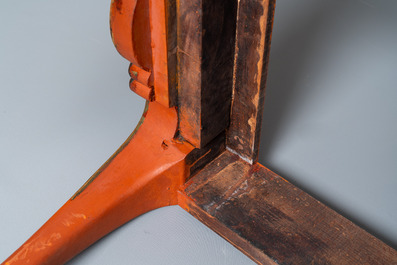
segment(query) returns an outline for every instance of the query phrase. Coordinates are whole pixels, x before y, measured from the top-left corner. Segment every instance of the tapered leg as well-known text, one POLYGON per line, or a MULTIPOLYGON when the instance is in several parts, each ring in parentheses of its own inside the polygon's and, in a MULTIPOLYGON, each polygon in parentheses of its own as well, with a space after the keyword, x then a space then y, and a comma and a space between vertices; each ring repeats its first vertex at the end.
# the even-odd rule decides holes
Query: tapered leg
POLYGON ((63 264, 93 243, 107 234, 135 217, 154 209, 165 206, 177 204, 177 190, 185 181, 185 157, 192 149, 191 145, 178 143, 173 140, 177 124, 177 116, 175 108, 167 108, 153 101, 143 116, 144 121, 138 130, 126 142, 83 186, 73 197, 69 200, 28 240, 11 256, 3 263, 4 265, 19 264, 63 264))

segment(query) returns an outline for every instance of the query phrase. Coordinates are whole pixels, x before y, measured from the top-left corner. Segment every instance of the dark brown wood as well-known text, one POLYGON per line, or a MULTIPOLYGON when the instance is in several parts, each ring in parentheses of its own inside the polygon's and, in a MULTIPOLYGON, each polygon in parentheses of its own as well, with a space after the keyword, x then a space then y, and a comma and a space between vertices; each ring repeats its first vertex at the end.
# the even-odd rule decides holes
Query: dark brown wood
POLYGON ((233 79, 233 69, 237 4, 237 0, 180 0, 177 8, 178 18, 178 45, 177 52, 178 62, 179 126, 182 137, 198 148, 204 147, 227 128, 229 124, 233 79))
POLYGON ((193 176, 200 170, 223 152, 225 151, 225 137, 226 139, 225 133, 222 133, 214 139, 203 148, 195 148, 192 152, 187 155, 186 160, 187 165, 189 169, 189 174, 187 178, 189 178, 193 176))
POLYGON ((166 0, 166 18, 167 28, 166 26, 167 32, 167 47, 168 57, 167 55, 168 63, 167 61, 168 69, 168 84, 169 94, 170 106, 176 106, 177 104, 178 93, 177 88, 177 13, 176 0, 166 0))
POLYGON ((228 131, 227 142, 228 148, 250 162, 256 162, 258 157, 259 141, 265 91, 265 87, 270 48, 271 35, 273 22, 275 4, 275 0, 240 0, 239 7, 237 25, 236 49, 234 75, 233 97, 231 123, 228 131))
POLYGON ((397 252, 382 242, 271 171, 257 163, 260 131, 275 1, 271 0, 147 0, 113 0, 111 14, 112 36, 120 53, 132 63, 129 69, 131 77, 130 88, 147 100, 147 107, 136 130, 116 152, 41 229, 7 260, 3 264, 62 264, 94 242, 133 218, 156 208, 178 204, 229 241, 255 261, 262 264, 397 264, 397 252))
POLYGON ((180 195, 180 204, 194 216, 207 225, 250 257, 255 261, 261 264, 392 264, 397 264, 397 252, 379 240, 301 190, 297 188, 281 177, 256 162, 252 166, 236 155, 226 151, 209 164, 186 184, 185 189, 180 195))

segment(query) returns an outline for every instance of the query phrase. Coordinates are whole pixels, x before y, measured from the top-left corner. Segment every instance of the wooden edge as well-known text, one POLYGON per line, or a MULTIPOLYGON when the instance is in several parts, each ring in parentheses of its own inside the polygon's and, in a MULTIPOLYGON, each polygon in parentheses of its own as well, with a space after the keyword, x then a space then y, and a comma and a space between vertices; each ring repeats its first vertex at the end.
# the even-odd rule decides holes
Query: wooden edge
POLYGON ((233 78, 233 66, 236 29, 237 6, 238 0, 222 0, 218 1, 208 0, 190 0, 186 1, 177 1, 177 70, 178 94, 179 128, 182 137, 197 148, 203 148, 228 128, 232 96, 233 78))
POLYGON ((387 245, 309 195, 258 163, 251 165, 229 151, 225 151, 195 176, 188 181, 179 193, 179 205, 239 249, 258 264, 397 264, 397 252, 387 245))
POLYGON ((198 205, 194 203, 190 197, 186 195, 183 191, 180 191, 178 195, 179 205, 181 207, 219 235, 225 239, 240 251, 257 263, 260 264, 268 264, 270 265, 277 264, 266 255, 256 250, 254 246, 246 239, 240 236, 231 230, 226 227, 215 218, 209 217, 207 213, 201 209, 198 205), (229 239, 233 238, 233 240, 229 239))
POLYGON ((168 107, 172 107, 171 101, 169 97, 168 76, 168 56, 167 43, 166 14, 167 6, 165 1, 149 0, 149 11, 150 15, 149 17, 150 25, 152 57, 153 77, 154 86, 155 94, 155 100, 164 106, 168 107))
POLYGON ((257 162, 258 158, 259 144, 264 100, 271 39, 275 6, 275 0, 257 0, 253 1, 241 0, 239 3, 237 23, 236 43, 234 67, 233 99, 231 111, 230 126, 228 130, 227 141, 227 148, 251 163, 257 162))

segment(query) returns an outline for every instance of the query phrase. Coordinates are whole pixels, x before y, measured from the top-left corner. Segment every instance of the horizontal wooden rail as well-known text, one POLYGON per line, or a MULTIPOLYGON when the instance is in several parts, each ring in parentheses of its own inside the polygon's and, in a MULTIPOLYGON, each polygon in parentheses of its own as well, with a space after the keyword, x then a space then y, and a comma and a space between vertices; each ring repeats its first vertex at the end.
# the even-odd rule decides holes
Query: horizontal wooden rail
POLYGON ((219 234, 259 264, 344 264, 348 265, 357 264, 397 264, 397 252, 384 243, 276 174, 258 163, 251 165, 233 153, 226 151, 208 165, 188 182, 179 195, 179 204, 190 213, 219 234))

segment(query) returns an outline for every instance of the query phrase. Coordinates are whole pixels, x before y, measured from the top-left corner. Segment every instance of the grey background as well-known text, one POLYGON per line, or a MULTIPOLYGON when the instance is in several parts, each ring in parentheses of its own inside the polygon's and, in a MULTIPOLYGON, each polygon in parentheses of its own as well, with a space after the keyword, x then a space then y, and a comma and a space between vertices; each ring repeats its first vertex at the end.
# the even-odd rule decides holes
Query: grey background
MULTIPOLYGON (((278 0, 276 10, 261 146, 260 162, 396 248, 397 244, 397 130, 396 115, 397 83, 396 79, 397 59, 397 1, 355 0, 334 1, 306 0, 278 0)), ((4 260, 46 221, 124 141, 138 122, 145 102, 128 89, 127 62, 118 55, 111 42, 108 22, 109 0, 68 0, 7 1, 0 0, 0 261, 4 260)), ((140 217, 117 230, 71 261, 70 264, 254 264, 250 260, 225 241, 177 206, 156 210, 140 217)))

